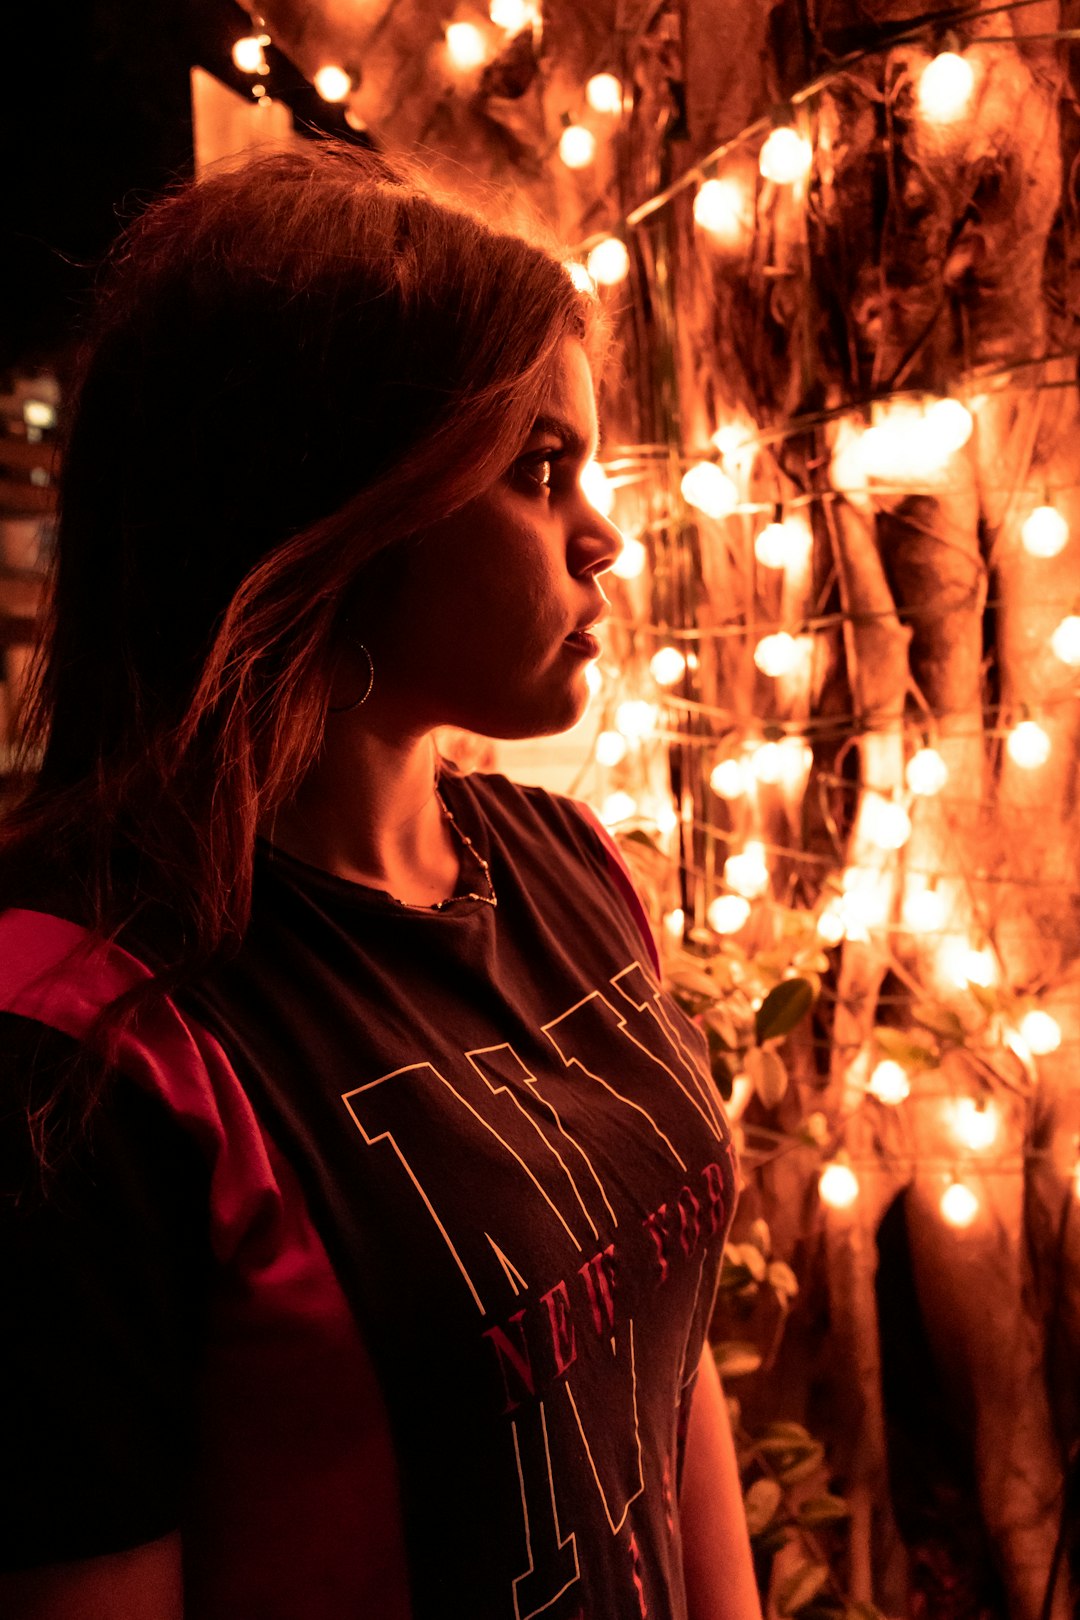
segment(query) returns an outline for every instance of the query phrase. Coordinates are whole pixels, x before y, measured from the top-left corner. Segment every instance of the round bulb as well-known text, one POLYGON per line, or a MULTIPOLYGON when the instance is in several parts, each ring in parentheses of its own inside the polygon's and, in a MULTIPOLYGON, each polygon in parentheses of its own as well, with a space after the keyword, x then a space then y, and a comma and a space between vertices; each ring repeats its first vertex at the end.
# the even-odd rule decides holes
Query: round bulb
POLYGON ((918 82, 917 93, 918 102, 923 115, 932 122, 949 123, 963 116, 968 107, 974 87, 974 72, 970 63, 958 53, 947 51, 936 55, 923 71, 918 82))
POLYGON ((746 234, 748 205, 745 190, 739 182, 731 178, 706 180, 696 193, 693 206, 694 219, 699 226, 722 241, 735 242, 746 234))
POLYGON ((911 833, 911 822, 907 812, 901 804, 874 793, 867 793, 863 799, 859 821, 862 832, 878 847, 885 850, 897 850, 906 843, 911 833))
POLYGON ((27 426, 43 430, 56 427, 57 422, 57 411, 55 406, 49 401, 37 399, 25 399, 22 408, 23 420, 27 426))
POLYGON ((681 481, 682 495, 689 505, 715 519, 721 519, 731 514, 738 504, 738 492, 734 482, 713 462, 699 462, 687 470, 681 481))
POLYGON ((587 268, 594 281, 600 286, 613 286, 625 279, 629 272, 630 263, 628 250, 620 239, 608 236, 591 249, 587 257, 587 268))
POLYGON ((970 1226, 978 1213, 979 1203, 975 1195, 965 1183, 952 1182, 941 1198, 940 1207, 942 1216, 950 1225, 961 1229, 970 1226))
POLYGON ((872 1074, 868 1087, 869 1093, 884 1105, 897 1106, 909 1097, 911 1088, 907 1072, 902 1065, 892 1059, 884 1059, 877 1064, 872 1074))
POLYGON ((742 762, 733 758, 728 758, 719 762, 710 774, 710 786, 718 796, 727 800, 733 800, 742 796, 747 790, 746 774, 742 762))
POLYGON ((818 1185, 820 1198, 825 1204, 835 1209, 842 1210, 849 1208, 857 1199, 859 1192, 859 1183, 854 1173, 848 1165, 834 1161, 825 1166, 820 1176, 818 1185))
POLYGON ((710 927, 718 934, 731 934, 739 931, 749 919, 752 909, 749 900, 742 895, 731 894, 718 897, 708 907, 707 916, 710 927))
POLYGON ((650 670, 654 680, 661 686, 671 686, 681 680, 686 670, 686 657, 674 646, 666 646, 659 649, 650 660, 650 670))
POLYGON ((685 914, 682 908, 676 908, 663 915, 663 926, 665 930, 672 938, 681 941, 685 925, 685 914))
POLYGON ((647 560, 647 552, 643 543, 637 538, 628 536, 624 538, 623 548, 613 563, 610 570, 616 577, 626 580, 637 578, 643 573, 647 560))
POLYGON ((845 924, 841 901, 838 897, 829 902, 818 917, 815 931, 827 946, 836 946, 845 938, 845 924))
POLYGON ((609 517, 614 507, 615 495, 614 490, 604 468, 594 460, 590 460, 583 468, 579 479, 580 485, 591 505, 605 517, 609 517))
POLYGON ((769 886, 769 873, 765 858, 763 845, 757 841, 748 841, 743 850, 728 857, 724 864, 723 875, 725 884, 737 894, 749 899, 758 898, 769 886))
POLYGON ((723 457, 735 457, 752 445, 754 437, 753 429, 744 422, 732 421, 721 425, 712 436, 712 442, 723 457))
POLYGON ((1051 1015, 1040 1009, 1033 1009, 1023 1016, 1019 1026, 1019 1033, 1033 1054, 1040 1056, 1047 1055, 1060 1047, 1062 1039, 1061 1029, 1057 1022, 1051 1015))
POLYGON ((799 645, 797 639, 786 632, 782 631, 764 637, 756 646, 754 652, 754 663, 763 674, 770 677, 779 677, 792 672, 799 662, 799 645))
POLYGON ((640 740, 652 734, 656 727, 658 716, 656 707, 644 700, 627 700, 620 704, 615 712, 615 727, 623 737, 632 740, 640 740))
POLYGON ((864 430, 847 421, 841 421, 838 428, 830 465, 830 474, 833 485, 838 491, 856 493, 865 490, 867 483, 867 470, 863 454, 864 430))
POLYGON ((997 1109, 991 1101, 980 1105, 972 1097, 963 1097, 956 1100, 952 1110, 952 1128, 958 1140, 970 1151, 983 1151, 992 1146, 997 1137, 1000 1122, 997 1109))
POLYGON ((1044 729, 1035 721, 1022 721, 1009 733, 1006 744, 1009 755, 1015 764, 1026 769, 1036 769, 1046 763, 1051 751, 1051 739, 1044 729))
POLYGON ((924 419, 926 429, 947 453, 954 453, 963 447, 971 437, 974 424, 971 412, 961 401, 950 397, 936 399, 927 407, 924 419))
POLYGON ((1050 639, 1051 649, 1058 659, 1071 667, 1080 667, 1080 616, 1069 615, 1057 626, 1050 639))
POLYGON ((776 785, 783 779, 785 766, 782 745, 774 740, 762 744, 755 750, 750 759, 750 769, 758 781, 765 785, 776 785))
POLYGON ((809 142, 789 126, 781 126, 773 130, 763 144, 759 158, 759 168, 763 177, 777 184, 785 185, 794 183, 806 175, 812 165, 813 149, 809 142))
POLYGON ((236 41, 232 48, 232 61, 239 71, 252 74, 260 73, 265 66, 264 45, 265 36, 247 36, 236 41))
POLYGON ((934 748, 927 746, 916 751, 905 767, 905 780, 910 791, 917 796, 933 796, 942 790, 948 778, 948 768, 941 754, 934 748))
POLYGON ((487 54, 487 44, 483 33, 476 25, 466 22, 451 24, 446 31, 446 43, 453 65, 464 72, 479 67, 485 61, 487 54))
POLYGON ((586 99, 590 107, 598 113, 605 115, 616 115, 621 112, 623 101, 623 89, 621 81, 611 72, 601 72, 590 77, 585 86, 586 99))
POLYGON ((516 34, 522 31, 532 20, 532 9, 526 0, 490 0, 489 13, 492 23, 508 32, 516 34))
POLYGON ((611 729, 603 731, 598 735, 595 746, 595 756, 599 764, 608 768, 616 766, 625 758, 628 751, 627 739, 619 732, 611 729))
POLYGON ((802 521, 790 518, 769 524, 756 535, 754 545, 755 557, 763 566, 776 569, 799 565, 805 562, 812 547, 812 537, 808 526, 802 521))
POLYGON ((926 888, 912 892, 905 897, 902 909, 903 923, 914 933, 928 933, 941 932, 947 920, 947 910, 944 897, 934 889, 926 888))
POLYGON ((313 81, 315 88, 322 99, 330 103, 342 102, 349 94, 352 88, 352 82, 349 74, 337 65, 325 65, 315 73, 313 81))
POLYGON ((618 791, 606 797, 601 808, 601 819, 607 827, 613 826, 632 818, 638 813, 638 802, 626 792, 618 791))
POLYGON ((563 163, 570 169, 582 169, 593 163, 596 153, 596 138, 590 130, 580 125, 569 125, 563 131, 559 141, 559 155, 563 163))
POLYGON ((597 290, 596 285, 586 265, 577 260, 568 260, 563 262, 565 268, 577 290, 591 297, 595 297, 597 290))
POLYGON ((1034 509, 1022 525, 1021 539, 1024 549, 1033 556, 1040 558, 1051 558, 1059 555, 1066 545, 1069 537, 1069 529, 1067 521, 1057 509, 1047 504, 1034 509))

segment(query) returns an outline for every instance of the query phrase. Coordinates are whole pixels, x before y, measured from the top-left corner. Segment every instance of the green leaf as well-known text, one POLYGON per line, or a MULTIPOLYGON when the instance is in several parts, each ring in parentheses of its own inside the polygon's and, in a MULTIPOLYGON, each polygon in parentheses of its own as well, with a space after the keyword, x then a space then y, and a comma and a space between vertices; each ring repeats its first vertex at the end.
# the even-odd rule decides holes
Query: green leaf
POLYGON ((752 1243, 746 1243, 737 1246, 739 1257, 739 1263, 747 1270, 754 1281, 759 1283, 765 1280, 767 1267, 766 1260, 758 1248, 752 1243))
POLYGON ((882 1054, 909 1069, 924 1069, 937 1067, 940 1061, 938 1053, 933 1049, 900 1032, 884 1026, 878 1026, 874 1031, 875 1043, 882 1054))
POLYGON ((759 1216, 752 1223, 747 1234, 749 1242, 753 1244, 766 1259, 771 1255, 772 1242, 770 1229, 767 1222, 759 1216))
POLYGON ((783 1302, 793 1299, 799 1292, 799 1284, 792 1269, 783 1261, 776 1261, 769 1264, 766 1273, 766 1280, 783 1302))
POLYGON ((815 1563, 805 1563, 793 1572, 780 1586, 777 1593, 777 1607, 781 1616, 793 1616, 813 1599, 829 1579, 830 1572, 827 1565, 815 1563))
POLYGON ((748 1049, 743 1058, 744 1069, 766 1108, 773 1109, 779 1105, 786 1093, 788 1084, 787 1069, 778 1053, 771 1049, 755 1046, 748 1049))
POLYGON ((767 1445, 774 1449, 782 1446, 787 1449, 812 1446, 816 1444, 812 1436, 806 1428, 797 1422, 783 1421, 774 1421, 765 1426, 759 1437, 759 1443, 763 1448, 767 1445))
POLYGON ((762 1355, 752 1343, 741 1341, 725 1341, 713 1346, 714 1360, 721 1377, 731 1377, 744 1376, 758 1370, 762 1362, 762 1355))
POLYGON ((744 1503, 748 1531, 751 1536, 757 1536, 771 1523, 780 1507, 783 1499, 783 1492, 779 1483, 770 1478, 760 1478, 745 1492, 744 1503))
POLYGON ((812 1527, 840 1521, 850 1516, 850 1509, 843 1498, 827 1493, 822 1495, 807 1497, 799 1505, 796 1515, 799 1524, 805 1527, 812 1527))
POLYGON ((719 988, 713 978, 701 969, 690 965, 678 967, 671 975, 671 985, 673 989, 704 1002, 712 1003, 717 999, 719 988))
POLYGON ((812 1476, 822 1465, 824 1458, 824 1448, 816 1442, 811 1450, 789 1462, 784 1462, 778 1469, 780 1479, 786 1485, 799 1482, 812 1476))
POLYGON ((778 1522, 756 1537, 753 1542, 754 1551, 759 1554, 768 1556, 777 1552, 790 1542, 794 1534, 793 1530, 786 1522, 778 1522))
POLYGON ((953 1010, 937 1004, 923 1003, 913 1008, 912 1015, 916 1022, 943 1038, 954 1043, 962 1044, 966 1039, 967 1033, 965 1025, 953 1010))
POLYGON ((755 1035, 759 1043, 785 1036, 805 1017, 813 1002, 812 987, 803 978, 792 978, 783 981, 770 991, 756 1012, 755 1035))

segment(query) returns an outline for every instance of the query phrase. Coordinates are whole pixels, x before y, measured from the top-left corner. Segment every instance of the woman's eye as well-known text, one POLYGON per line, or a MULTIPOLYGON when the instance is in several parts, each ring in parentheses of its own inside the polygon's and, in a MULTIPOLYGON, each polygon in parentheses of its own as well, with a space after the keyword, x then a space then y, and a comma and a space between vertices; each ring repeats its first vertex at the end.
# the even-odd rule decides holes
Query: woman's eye
POLYGON ((550 452, 545 454, 535 454, 521 459, 517 464, 519 473, 527 484, 537 489, 547 489, 551 487, 556 454, 550 452))

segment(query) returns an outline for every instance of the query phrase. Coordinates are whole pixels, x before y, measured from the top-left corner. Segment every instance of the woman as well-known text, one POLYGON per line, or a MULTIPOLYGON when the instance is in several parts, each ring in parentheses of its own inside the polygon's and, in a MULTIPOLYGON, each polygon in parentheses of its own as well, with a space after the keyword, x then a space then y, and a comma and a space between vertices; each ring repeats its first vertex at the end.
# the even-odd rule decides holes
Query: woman
POLYGON ((642 910, 606 837, 573 803, 490 776, 463 777, 436 754, 432 730, 448 724, 498 738, 558 733, 579 718, 618 532, 587 502, 579 480, 597 437, 590 360, 597 315, 555 258, 436 200, 379 159, 323 152, 269 157, 186 188, 149 211, 112 256, 67 443, 52 613, 25 735, 37 775, 7 825, 1 863, 7 1409, 1 1610, 5 1615, 270 1620, 425 1617, 754 1620, 757 1608, 725 1409, 704 1337, 735 1186, 729 1141, 697 1035, 660 991, 642 910))

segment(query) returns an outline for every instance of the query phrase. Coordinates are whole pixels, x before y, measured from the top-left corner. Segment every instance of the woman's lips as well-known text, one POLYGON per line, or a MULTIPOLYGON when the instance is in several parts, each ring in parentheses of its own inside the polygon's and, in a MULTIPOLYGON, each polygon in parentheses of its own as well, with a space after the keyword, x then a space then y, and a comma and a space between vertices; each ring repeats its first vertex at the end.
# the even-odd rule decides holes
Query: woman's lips
POLYGON ((579 630, 565 638, 566 643, 587 658, 595 658, 600 656, 601 646, 596 636, 587 631, 579 630))

